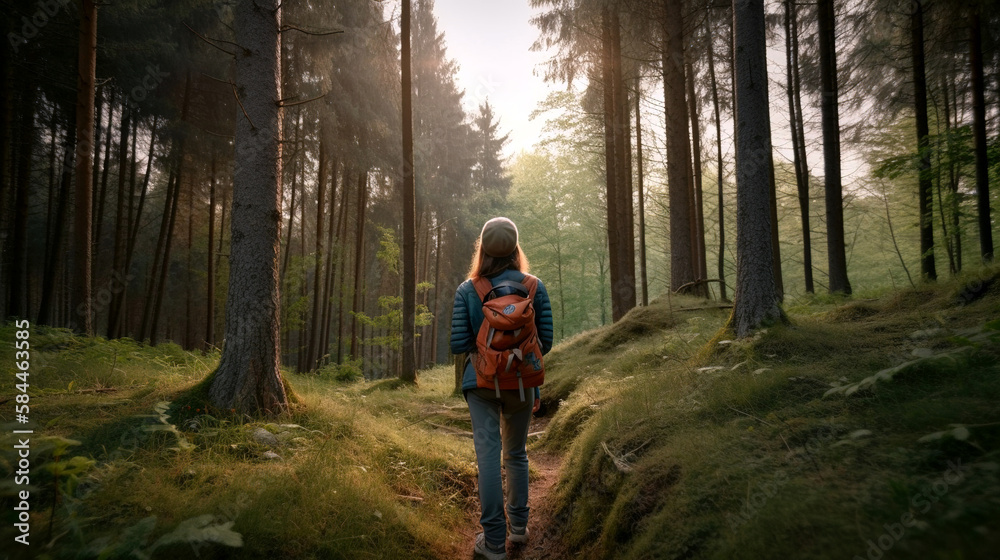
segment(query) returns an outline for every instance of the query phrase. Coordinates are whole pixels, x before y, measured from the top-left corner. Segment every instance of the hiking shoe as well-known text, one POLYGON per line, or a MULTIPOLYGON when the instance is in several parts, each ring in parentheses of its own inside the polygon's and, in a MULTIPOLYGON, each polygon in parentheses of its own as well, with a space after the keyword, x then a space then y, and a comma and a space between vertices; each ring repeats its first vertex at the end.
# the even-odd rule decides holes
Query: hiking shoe
POLYGON ((507 560, 507 556, 505 546, 501 545, 499 548, 495 548, 486 541, 484 533, 479 533, 476 538, 474 552, 477 557, 483 557, 489 560, 507 560))
POLYGON ((523 544, 527 542, 529 533, 527 527, 516 527, 512 525, 510 527, 510 533, 508 538, 511 543, 523 544))

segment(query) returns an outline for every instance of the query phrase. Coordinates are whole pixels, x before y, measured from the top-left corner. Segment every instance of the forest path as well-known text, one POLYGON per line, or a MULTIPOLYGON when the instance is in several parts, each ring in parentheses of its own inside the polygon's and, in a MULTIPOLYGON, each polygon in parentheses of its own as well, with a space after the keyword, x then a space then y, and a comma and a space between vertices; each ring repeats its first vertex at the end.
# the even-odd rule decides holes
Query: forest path
MULTIPOLYGON (((513 560, 548 560, 563 558, 551 519, 553 514, 550 496, 557 484, 564 459, 561 455, 546 451, 529 449, 528 455, 530 468, 532 472, 529 490, 529 542, 523 545, 513 545, 508 542, 508 559, 513 560)), ((470 523, 464 535, 461 558, 477 558, 473 552, 476 535, 483 530, 479 524, 479 506, 477 498, 474 510, 469 513, 470 523)), ((533 418, 529 430, 529 434, 544 432, 551 417, 533 418)))

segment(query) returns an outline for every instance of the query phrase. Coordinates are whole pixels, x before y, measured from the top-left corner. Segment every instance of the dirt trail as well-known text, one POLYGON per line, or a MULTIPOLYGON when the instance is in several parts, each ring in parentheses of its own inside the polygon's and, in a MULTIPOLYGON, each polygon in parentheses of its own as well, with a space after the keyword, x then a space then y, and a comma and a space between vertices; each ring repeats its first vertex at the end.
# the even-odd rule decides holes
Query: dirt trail
MULTIPOLYGON (((512 545, 508 543, 508 559, 513 560, 552 560, 564 557, 559 551, 553 528, 549 520, 552 514, 550 496, 558 480, 562 462, 562 456, 544 451, 528 450, 529 462, 532 473, 529 491, 529 504, 530 512, 528 528, 530 541, 524 545, 512 545)), ((470 524, 463 540, 461 558, 474 558, 473 550, 476 534, 480 532, 479 519, 478 500, 475 500, 476 508, 470 515, 470 524)), ((546 430, 549 418, 532 418, 529 435, 546 430)), ((529 443, 535 439, 530 437, 529 443)))

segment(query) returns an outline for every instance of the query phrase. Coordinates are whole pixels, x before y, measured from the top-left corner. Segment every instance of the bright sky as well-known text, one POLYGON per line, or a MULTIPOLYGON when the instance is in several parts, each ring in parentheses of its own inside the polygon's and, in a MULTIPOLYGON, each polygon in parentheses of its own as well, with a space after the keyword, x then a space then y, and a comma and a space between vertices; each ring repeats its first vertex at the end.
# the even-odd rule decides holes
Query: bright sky
POLYGON ((542 77, 533 75, 535 68, 547 58, 547 54, 528 51, 538 35, 537 29, 529 23, 533 11, 526 0, 435 0, 435 14, 438 20, 438 30, 444 34, 448 57, 456 61, 459 67, 457 78, 458 86, 465 90, 464 102, 469 115, 478 114, 478 105, 488 99, 500 123, 501 131, 511 133, 506 155, 512 155, 531 147, 538 138, 543 124, 542 120, 529 121, 530 114, 551 89, 558 89, 565 86, 544 83, 542 77))

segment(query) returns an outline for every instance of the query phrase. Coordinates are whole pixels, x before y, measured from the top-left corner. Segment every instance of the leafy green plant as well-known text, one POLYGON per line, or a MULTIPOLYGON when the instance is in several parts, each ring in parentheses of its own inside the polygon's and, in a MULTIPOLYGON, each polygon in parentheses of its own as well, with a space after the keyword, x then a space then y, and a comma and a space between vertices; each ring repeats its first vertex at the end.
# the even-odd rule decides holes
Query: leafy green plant
POLYGON ((146 439, 141 435, 161 432, 165 432, 173 435, 176 439, 176 447, 172 447, 171 450, 182 451, 189 451, 195 448, 185 436, 170 420, 171 416, 168 412, 172 403, 168 401, 161 401, 155 405, 153 414, 138 415, 137 417, 147 420, 139 429, 137 433, 133 430, 133 436, 139 435, 136 439, 146 439))
POLYGON ((147 544, 157 525, 157 516, 146 517, 125 530, 115 538, 106 536, 96 539, 85 546, 75 557, 83 559, 96 558, 102 560, 127 559, 146 560, 151 559, 157 550, 178 545, 188 544, 196 554, 202 546, 213 544, 237 548, 243 546, 243 539, 241 534, 232 530, 233 521, 218 522, 214 515, 206 514, 190 518, 179 523, 172 531, 161 536, 151 544, 147 544))
POLYGON ((329 364, 321 368, 318 373, 322 377, 329 378, 342 383, 352 383, 363 379, 362 360, 348 360, 342 363, 336 364, 329 364))

